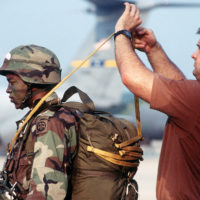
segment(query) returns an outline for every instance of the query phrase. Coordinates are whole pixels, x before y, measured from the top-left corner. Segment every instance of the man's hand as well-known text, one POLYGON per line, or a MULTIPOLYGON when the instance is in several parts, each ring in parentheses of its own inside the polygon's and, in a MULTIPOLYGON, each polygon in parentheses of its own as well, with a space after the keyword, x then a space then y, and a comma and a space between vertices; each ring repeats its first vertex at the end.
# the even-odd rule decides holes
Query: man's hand
POLYGON ((159 45, 153 32, 154 31, 141 27, 137 27, 134 33, 134 47, 137 49, 146 53, 148 53, 154 48, 159 45))
POLYGON ((139 9, 133 4, 125 3, 125 9, 123 13, 117 22, 115 28, 115 32, 122 30, 126 30, 130 32, 134 32, 137 26, 138 27, 142 22, 142 21, 139 15, 139 9))

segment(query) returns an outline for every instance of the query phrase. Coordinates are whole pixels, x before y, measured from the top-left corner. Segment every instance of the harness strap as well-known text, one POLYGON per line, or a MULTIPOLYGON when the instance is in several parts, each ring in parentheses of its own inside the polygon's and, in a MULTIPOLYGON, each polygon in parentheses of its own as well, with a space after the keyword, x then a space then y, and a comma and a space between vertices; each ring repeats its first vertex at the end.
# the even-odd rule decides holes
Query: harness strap
POLYGON ((114 164, 120 165, 121 166, 134 168, 132 167, 138 167, 139 163, 133 163, 124 161, 116 160, 112 158, 108 157, 98 154, 99 157, 101 157, 106 160, 114 164))
POLYGON ((92 152, 96 153, 94 154, 98 154, 108 157, 110 157, 117 160, 123 160, 128 161, 139 160, 137 159, 141 157, 141 154, 137 153, 135 153, 134 157, 130 155, 126 156, 122 156, 117 154, 112 153, 102 150, 100 150, 100 149, 89 146, 87 146, 87 151, 92 152), (138 158, 133 158, 136 157, 138 158))
POLYGON ((128 156, 135 157, 135 159, 139 159, 137 158, 141 159, 142 158, 141 153, 133 152, 119 151, 120 156, 125 157, 123 156, 128 156))
POLYGON ((90 108, 84 104, 83 104, 79 102, 64 102, 66 103, 61 103, 61 106, 67 109, 73 109, 78 110, 78 111, 83 113, 88 112, 90 112, 90 108))
MULTIPOLYGON (((77 93, 78 93, 79 96, 81 100, 85 106, 86 107, 88 108, 88 111, 94 111, 95 109, 94 103, 93 102, 88 95, 76 87, 74 86, 71 87, 65 91, 65 92, 61 101, 61 102, 65 102, 66 101, 73 95, 77 93)), ((76 105, 74 101, 74 105, 75 104, 74 106, 76 105)))
MULTIPOLYGON (((17 199, 16 195, 14 191, 4 184, 0 183, 0 190, 4 189, 3 190, 7 191, 13 200, 17 200, 17 199)), ((1 193, 1 191, 0 192, 0 199, 2 200, 6 200, 9 198, 7 196, 3 196, 5 195, 1 193)))
POLYGON ((130 152, 134 152, 143 153, 143 150, 138 146, 129 146, 121 148, 122 150, 119 151, 121 152, 125 152, 123 153, 130 152))
POLYGON ((133 162, 139 160, 137 159, 141 157, 141 154, 136 155, 139 157, 125 156, 123 157, 119 155, 104 151, 90 146, 87 146, 87 151, 92 152, 108 161, 118 165, 129 167, 136 167, 140 164, 138 163, 132 163, 127 161, 131 161, 133 162))
POLYGON ((144 139, 142 138, 144 137, 139 136, 135 136, 137 137, 134 137, 129 140, 127 140, 119 144, 116 144, 115 142, 115 147, 119 149, 123 148, 124 147, 138 142, 144 139))
POLYGON ((138 136, 142 137, 140 136, 142 136, 141 129, 140 117, 139 104, 139 99, 135 94, 134 96, 135 106, 136 120, 137 128, 138 136))

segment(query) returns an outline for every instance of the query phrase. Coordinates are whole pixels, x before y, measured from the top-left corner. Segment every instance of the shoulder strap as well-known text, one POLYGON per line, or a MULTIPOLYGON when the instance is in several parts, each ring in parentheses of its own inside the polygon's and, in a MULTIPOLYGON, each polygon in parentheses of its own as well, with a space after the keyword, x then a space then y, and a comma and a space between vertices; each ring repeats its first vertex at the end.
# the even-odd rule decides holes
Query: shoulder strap
MULTIPOLYGON (((81 110, 85 110, 82 112, 86 112, 88 111, 93 112, 95 109, 94 103, 93 102, 87 94, 81 91, 81 90, 74 86, 73 86, 69 88, 68 88, 65 92, 61 100, 61 103, 66 102, 70 97, 77 93, 78 93, 79 96, 82 102, 82 104, 78 102, 67 102, 67 104, 65 103, 65 105, 68 105, 70 107, 77 109, 81 111, 81 110)), ((62 105, 64 105, 63 103, 62 105)))
POLYGON ((88 113, 93 112, 88 106, 82 103, 78 102, 63 102, 59 105, 67 109, 73 109, 77 110, 82 113, 88 113))
MULTIPOLYGON (((83 113, 86 112, 93 112, 95 111, 95 107, 93 102, 88 95, 76 87, 75 86, 71 86, 73 87, 68 88, 65 92, 62 98, 61 103, 62 106, 68 108, 72 108, 78 110, 83 113), (82 102, 83 103, 77 102, 65 102, 76 93, 78 93, 79 96, 82 102)), ((134 94, 135 112, 136 118, 137 130, 138 136, 142 137, 141 128, 140 118, 139 103, 139 98, 135 95, 134 94)))

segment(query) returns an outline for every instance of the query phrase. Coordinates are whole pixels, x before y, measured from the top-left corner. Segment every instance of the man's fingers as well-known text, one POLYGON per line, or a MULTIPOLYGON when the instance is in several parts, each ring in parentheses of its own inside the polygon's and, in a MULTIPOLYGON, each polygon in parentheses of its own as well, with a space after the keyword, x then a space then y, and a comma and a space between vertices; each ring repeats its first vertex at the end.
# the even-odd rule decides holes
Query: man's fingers
POLYGON ((135 37, 134 38, 134 42, 138 44, 145 44, 145 42, 144 42, 139 39, 135 37))
POLYGON ((140 16, 140 12, 138 8, 136 7, 135 6, 136 11, 135 9, 135 17, 139 18, 140 16))
POLYGON ((130 16, 135 16, 136 14, 137 9, 135 5, 133 4, 131 5, 130 6, 130 16))
POLYGON ((125 9, 122 15, 118 21, 116 28, 116 30, 121 29, 127 29, 129 31, 133 31, 136 27, 142 23, 142 21, 139 15, 140 13, 139 14, 139 9, 137 8, 135 4, 130 4, 126 2, 125 4, 124 2, 125 8, 125 9))
POLYGON ((127 14, 131 16, 135 16, 138 11, 136 10, 138 10, 135 4, 130 4, 126 2, 125 4, 124 2, 125 8, 125 14, 127 14))
POLYGON ((135 22, 136 20, 137 25, 139 25, 143 22, 142 21, 140 17, 140 12, 138 8, 137 9, 136 5, 132 4, 131 6, 131 10, 129 15, 131 16, 129 17, 134 17, 135 22))
POLYGON ((124 5, 125 5, 125 9, 124 14, 129 14, 131 10, 131 5, 129 3, 125 2, 124 5))
POLYGON ((135 31, 138 32, 143 30, 145 28, 143 27, 139 26, 141 27, 137 27, 135 31))
POLYGON ((134 38, 134 43, 135 47, 137 47, 141 48, 145 47, 146 43, 136 38, 134 38))
POLYGON ((134 47, 137 49, 143 49, 145 46, 145 44, 140 44, 134 43, 134 47))
POLYGON ((144 28, 142 27, 137 27, 135 31, 135 35, 137 36, 141 36, 146 34, 147 32, 148 31, 144 28))

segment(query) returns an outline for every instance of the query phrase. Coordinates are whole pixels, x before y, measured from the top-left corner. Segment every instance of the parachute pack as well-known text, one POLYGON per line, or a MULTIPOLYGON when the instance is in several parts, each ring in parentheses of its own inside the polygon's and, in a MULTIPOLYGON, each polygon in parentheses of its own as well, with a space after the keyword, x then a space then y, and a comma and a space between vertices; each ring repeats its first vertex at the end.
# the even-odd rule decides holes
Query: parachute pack
POLYGON ((72 184, 72 193, 71 200, 78 200, 134 200, 138 198, 138 188, 137 183, 133 178, 137 170, 137 168, 142 157, 143 152, 139 144, 143 137, 137 135, 137 129, 132 123, 124 119, 115 118, 111 114, 101 111, 95 111, 94 104, 87 94, 84 93, 76 87, 72 86, 65 93, 61 101, 61 105, 67 108, 74 109, 80 113, 79 129, 78 134, 78 151, 73 163, 72 184), (74 93, 78 93, 82 103, 76 102, 66 102, 74 93))
MULTIPOLYGON (((103 111, 96 111, 94 104, 87 94, 83 92, 74 86, 71 86, 64 94, 61 102, 48 106, 49 109, 58 109, 62 107, 78 112, 79 123, 78 136, 78 145, 77 154, 73 162, 71 183, 70 181, 69 185, 66 200, 138 200, 138 187, 137 182, 133 179, 142 158, 143 152, 139 144, 143 137, 138 136, 136 127, 130 122, 124 119, 115 118, 115 117, 108 113, 103 111), (81 102, 71 102, 67 100, 78 92, 81 102)), ((23 138, 28 138, 29 129, 34 116, 29 122, 29 126, 23 138)), ((28 152, 34 152, 33 145, 26 146, 28 152)), ((35 116, 44 109, 46 105, 43 106, 35 114, 35 116)), ((9 190, 6 190, 12 196, 9 190)))

